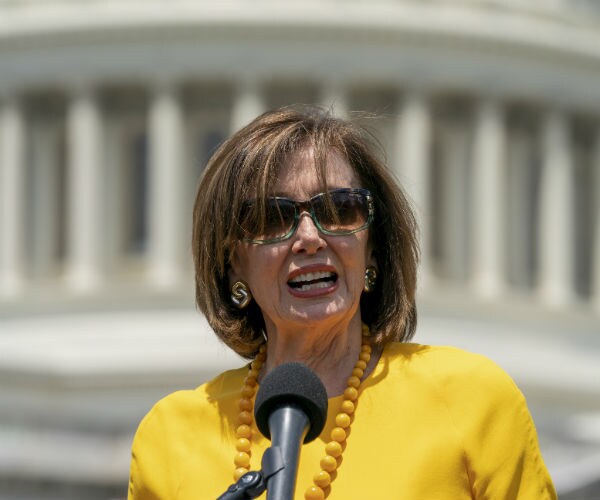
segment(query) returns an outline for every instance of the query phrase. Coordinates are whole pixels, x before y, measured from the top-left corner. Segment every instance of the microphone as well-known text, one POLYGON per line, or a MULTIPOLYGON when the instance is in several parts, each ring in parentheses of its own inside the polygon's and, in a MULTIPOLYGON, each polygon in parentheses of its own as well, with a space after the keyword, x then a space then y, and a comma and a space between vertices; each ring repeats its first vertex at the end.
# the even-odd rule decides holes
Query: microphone
POLYGON ((320 435, 326 422, 328 400, 325 388, 318 376, 304 364, 294 362, 281 365, 272 370, 262 381, 255 402, 255 422, 261 433, 273 443, 263 457, 263 470, 268 468, 277 469, 275 473, 267 478, 267 500, 292 500, 294 495, 301 444, 310 442, 320 435), (275 468, 272 463, 265 466, 265 460, 279 463, 275 468))

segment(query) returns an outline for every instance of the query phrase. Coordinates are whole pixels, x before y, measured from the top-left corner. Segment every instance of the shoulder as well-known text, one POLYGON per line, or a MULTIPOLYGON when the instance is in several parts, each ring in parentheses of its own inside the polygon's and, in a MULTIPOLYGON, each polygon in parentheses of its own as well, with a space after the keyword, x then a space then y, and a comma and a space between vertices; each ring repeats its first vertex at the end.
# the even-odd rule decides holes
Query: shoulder
POLYGON ((192 418, 197 419, 212 413, 222 405, 238 397, 242 381, 246 373, 246 367, 223 372, 211 380, 192 390, 181 390, 170 394, 158 401, 145 416, 138 427, 138 435, 147 427, 155 425, 175 425, 179 422, 192 418))
POLYGON ((392 343, 386 347, 383 354, 391 365, 401 366, 404 373, 420 379, 426 384, 443 394, 445 398, 456 399, 463 395, 471 400, 478 397, 481 403, 491 399, 496 400, 504 398, 515 400, 523 400, 523 396, 513 380, 503 369, 487 357, 450 346, 434 346, 411 343, 392 343))
MULTIPOLYGON (((199 433, 211 428, 221 430, 223 420, 235 415, 234 410, 243 377, 247 370, 243 368, 222 373, 210 381, 192 390, 183 390, 172 393, 157 402, 141 421, 133 439, 129 486, 129 499, 174 498, 182 473, 182 465, 187 463, 195 456, 199 440, 199 433)), ((219 432, 209 433, 217 439, 219 432)))
POLYGON ((525 498, 556 499, 556 494, 539 449, 536 430, 524 397, 511 377, 501 368, 487 357, 452 347, 444 347, 413 344, 393 344, 384 351, 390 367, 395 366, 399 370, 389 370, 399 374, 395 382, 411 385, 422 398, 418 401, 429 403, 425 408, 436 408, 445 423, 444 428, 464 452, 466 470, 475 498, 525 498))
POLYGON ((390 362, 399 362, 416 369, 421 369, 440 376, 459 376, 470 375, 475 371, 488 373, 492 376, 506 376, 504 370, 486 356, 450 346, 436 346, 413 343, 398 343, 394 342, 385 347, 383 356, 387 357, 390 362))

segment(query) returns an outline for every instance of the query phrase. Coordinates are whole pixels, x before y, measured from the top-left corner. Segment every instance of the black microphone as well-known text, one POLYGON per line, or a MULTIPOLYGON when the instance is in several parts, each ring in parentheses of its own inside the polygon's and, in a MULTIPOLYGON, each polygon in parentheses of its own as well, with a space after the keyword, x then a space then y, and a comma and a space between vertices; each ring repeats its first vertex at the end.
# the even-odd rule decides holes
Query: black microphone
POLYGON ((267 500, 292 500, 294 495, 301 444, 310 442, 320 435, 326 421, 328 402, 327 395, 324 385, 315 373, 304 364, 292 362, 281 365, 272 370, 262 381, 255 402, 255 421, 260 432, 272 442, 271 453, 263 455, 263 471, 267 468, 274 468, 271 463, 265 468, 265 458, 272 461, 274 453, 279 464, 274 474, 266 478, 267 486, 267 500))

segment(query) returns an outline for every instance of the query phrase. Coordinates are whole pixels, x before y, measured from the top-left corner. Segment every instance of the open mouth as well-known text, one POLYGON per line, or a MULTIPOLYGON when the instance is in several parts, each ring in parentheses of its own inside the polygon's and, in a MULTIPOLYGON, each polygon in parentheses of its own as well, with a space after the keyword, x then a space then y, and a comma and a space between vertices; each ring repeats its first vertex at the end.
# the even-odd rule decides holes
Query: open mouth
POLYGON ((317 272, 311 272, 298 275, 288 281, 288 285, 295 290, 302 292, 308 291, 328 288, 332 286, 336 283, 338 277, 336 273, 325 271, 321 271, 317 272))

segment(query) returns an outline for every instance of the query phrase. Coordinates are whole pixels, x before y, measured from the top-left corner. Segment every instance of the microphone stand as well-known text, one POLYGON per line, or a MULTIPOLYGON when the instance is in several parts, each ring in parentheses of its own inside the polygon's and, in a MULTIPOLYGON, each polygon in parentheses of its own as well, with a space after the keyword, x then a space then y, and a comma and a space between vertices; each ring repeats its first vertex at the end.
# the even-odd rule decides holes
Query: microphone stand
POLYGON ((309 420, 305 413, 293 405, 278 408, 268 417, 273 445, 267 449, 263 455, 261 464, 262 470, 258 472, 251 471, 241 476, 239 480, 228 488, 228 490, 216 500, 248 500, 256 498, 267 489, 267 500, 293 500, 301 444, 309 427, 309 420))
POLYGON ((261 462, 262 467, 261 471, 250 471, 240 477, 238 481, 230 486, 225 493, 218 497, 217 500, 251 500, 256 498, 264 492, 270 478, 285 468, 285 465, 280 447, 273 446, 266 449, 261 462))

